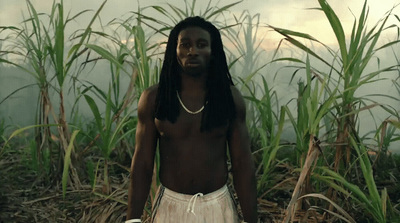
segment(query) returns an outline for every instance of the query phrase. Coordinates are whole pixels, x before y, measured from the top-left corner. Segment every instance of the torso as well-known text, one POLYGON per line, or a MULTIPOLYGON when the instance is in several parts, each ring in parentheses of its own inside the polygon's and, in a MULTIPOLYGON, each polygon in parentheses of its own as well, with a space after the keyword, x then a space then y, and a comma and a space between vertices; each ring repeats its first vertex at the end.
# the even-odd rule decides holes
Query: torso
POLYGON ((200 132, 201 118, 201 113, 194 115, 187 113, 181 107, 180 114, 176 122, 162 121, 155 119, 155 124, 159 134, 160 168, 159 176, 162 184, 166 187, 177 192, 186 194, 205 193, 212 192, 220 188, 226 183, 228 174, 227 161, 227 142, 228 126, 221 127, 208 131, 200 132))

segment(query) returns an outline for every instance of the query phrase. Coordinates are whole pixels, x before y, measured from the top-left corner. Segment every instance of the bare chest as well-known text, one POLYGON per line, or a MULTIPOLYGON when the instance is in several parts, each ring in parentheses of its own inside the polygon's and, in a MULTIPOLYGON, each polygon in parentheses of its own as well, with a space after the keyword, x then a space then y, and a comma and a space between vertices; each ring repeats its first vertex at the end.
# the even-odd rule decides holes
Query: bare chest
POLYGON ((172 123, 168 121, 163 121, 156 119, 155 120, 156 127, 159 133, 161 139, 174 140, 180 140, 184 141, 186 139, 200 138, 203 140, 221 139, 226 140, 228 128, 227 126, 221 127, 216 128, 209 131, 201 131, 201 114, 196 115, 186 114, 181 114, 175 123, 172 123))

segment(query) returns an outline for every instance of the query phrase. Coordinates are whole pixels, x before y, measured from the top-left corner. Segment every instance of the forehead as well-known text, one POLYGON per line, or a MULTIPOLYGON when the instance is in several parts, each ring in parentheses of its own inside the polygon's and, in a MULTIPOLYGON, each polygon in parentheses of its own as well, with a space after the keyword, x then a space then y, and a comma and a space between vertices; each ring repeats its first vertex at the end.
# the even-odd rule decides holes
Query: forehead
POLYGON ((183 29, 179 32, 178 39, 179 40, 200 40, 198 39, 209 41, 210 43, 211 38, 209 32, 202 28, 198 27, 189 27, 184 29, 183 29))

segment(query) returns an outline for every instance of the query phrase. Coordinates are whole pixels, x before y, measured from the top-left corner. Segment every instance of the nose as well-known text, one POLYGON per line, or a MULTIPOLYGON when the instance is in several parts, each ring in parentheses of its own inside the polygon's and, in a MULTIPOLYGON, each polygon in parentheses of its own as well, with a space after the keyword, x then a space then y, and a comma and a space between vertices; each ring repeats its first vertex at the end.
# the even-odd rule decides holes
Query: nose
POLYGON ((197 49, 194 45, 193 47, 190 47, 187 55, 193 55, 191 56, 195 55, 198 55, 197 49))

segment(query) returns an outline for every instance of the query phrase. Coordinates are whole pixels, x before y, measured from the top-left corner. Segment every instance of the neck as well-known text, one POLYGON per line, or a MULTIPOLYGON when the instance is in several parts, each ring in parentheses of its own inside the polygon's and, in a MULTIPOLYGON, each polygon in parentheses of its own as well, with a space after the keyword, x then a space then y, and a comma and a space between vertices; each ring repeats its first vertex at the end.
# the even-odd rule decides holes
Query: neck
POLYGON ((181 78, 182 84, 181 82, 181 87, 182 91, 186 91, 195 92, 203 91, 203 93, 206 89, 206 80, 207 76, 206 74, 202 74, 197 76, 188 74, 182 73, 181 78))

